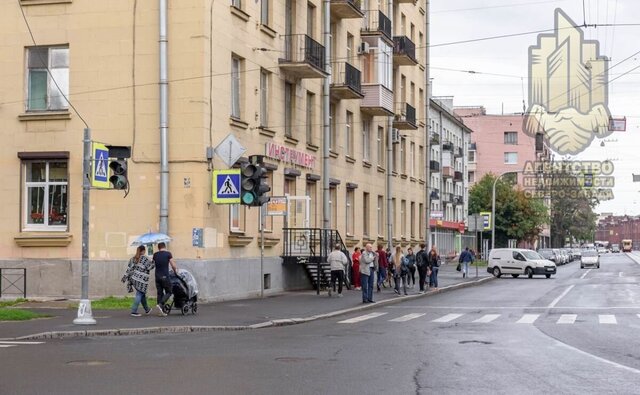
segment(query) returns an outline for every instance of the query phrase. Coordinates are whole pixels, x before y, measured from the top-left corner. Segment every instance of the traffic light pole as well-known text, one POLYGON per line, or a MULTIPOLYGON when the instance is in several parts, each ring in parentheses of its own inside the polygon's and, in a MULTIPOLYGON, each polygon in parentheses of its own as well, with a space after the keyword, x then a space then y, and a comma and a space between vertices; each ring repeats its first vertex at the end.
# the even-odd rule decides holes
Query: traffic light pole
POLYGON ((259 212, 260 242, 260 274, 261 288, 260 297, 263 298, 264 296, 264 219, 265 211, 264 213, 265 204, 260 206, 259 212))
POLYGON ((91 131, 88 127, 84 129, 83 150, 83 161, 82 174, 83 178, 82 189, 82 268, 81 299, 78 308, 78 314, 76 319, 72 323, 79 325, 95 325, 96 321, 92 316, 91 303, 89 299, 89 228, 90 206, 90 191, 91 185, 90 181, 91 173, 91 131))

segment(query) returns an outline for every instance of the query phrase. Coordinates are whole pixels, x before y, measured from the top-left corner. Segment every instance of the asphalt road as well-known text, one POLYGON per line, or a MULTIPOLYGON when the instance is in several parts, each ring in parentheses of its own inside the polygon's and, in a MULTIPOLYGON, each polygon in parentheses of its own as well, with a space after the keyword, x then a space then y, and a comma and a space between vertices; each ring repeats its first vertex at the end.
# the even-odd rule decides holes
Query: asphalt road
POLYGON ((503 278, 481 285, 395 305, 296 326, 249 331, 131 337, 100 337, 50 341, 39 344, 21 344, 0 348, 0 394, 250 394, 536 394, 549 393, 578 394, 640 394, 640 348, 638 340, 640 325, 640 265, 624 254, 603 255, 600 269, 580 269, 577 263, 562 266, 553 278, 503 278))

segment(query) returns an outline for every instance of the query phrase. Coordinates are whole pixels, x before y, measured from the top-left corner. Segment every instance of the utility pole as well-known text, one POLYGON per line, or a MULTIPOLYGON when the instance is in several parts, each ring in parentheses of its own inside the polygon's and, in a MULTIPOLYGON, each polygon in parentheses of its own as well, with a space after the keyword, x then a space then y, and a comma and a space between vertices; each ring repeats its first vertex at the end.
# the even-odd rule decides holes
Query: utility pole
POLYGON ((426 224, 425 238, 424 242, 427 249, 430 249, 431 237, 430 225, 431 211, 431 196, 430 191, 431 187, 430 172, 430 148, 431 150, 430 137, 429 112, 430 108, 430 75, 429 71, 430 59, 430 51, 429 47, 430 43, 430 0, 425 0, 425 30, 426 34, 425 51, 425 84, 426 94, 424 123, 425 121, 425 214, 426 219, 424 223, 426 224))

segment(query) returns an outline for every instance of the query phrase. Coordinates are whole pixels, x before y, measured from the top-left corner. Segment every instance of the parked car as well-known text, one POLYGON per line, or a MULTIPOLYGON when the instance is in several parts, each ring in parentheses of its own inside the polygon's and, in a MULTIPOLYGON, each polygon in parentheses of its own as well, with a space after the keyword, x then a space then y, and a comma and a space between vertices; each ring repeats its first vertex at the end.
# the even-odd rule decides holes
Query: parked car
POLYGON ((557 265, 559 265, 559 258, 554 249, 539 249, 537 252, 544 258, 549 260, 553 262, 557 265))
POLYGON ((534 275, 544 275, 549 279, 552 274, 556 274, 557 267, 555 263, 543 257, 533 250, 512 248, 498 248, 490 251, 487 269, 488 272, 499 278, 504 274, 510 274, 516 279, 519 275, 523 274, 530 278, 534 275))
POLYGON ((619 244, 612 244, 611 248, 611 252, 614 253, 620 253, 620 248, 619 244))
POLYGON ((580 265, 581 269, 584 269, 586 267, 593 267, 599 269, 600 267, 599 253, 595 250, 585 250, 582 254, 580 265))
POLYGON ((553 249, 553 250, 558 258, 558 260, 556 263, 559 265, 563 265, 567 263, 567 258, 566 256, 561 249, 553 249))
POLYGON ((582 254, 581 249, 577 248, 573 248, 572 251, 574 255, 575 259, 580 259, 582 254))
POLYGON ((574 257, 570 249, 566 249, 566 247, 563 251, 567 257, 567 263, 569 263, 573 261, 574 259, 574 257))

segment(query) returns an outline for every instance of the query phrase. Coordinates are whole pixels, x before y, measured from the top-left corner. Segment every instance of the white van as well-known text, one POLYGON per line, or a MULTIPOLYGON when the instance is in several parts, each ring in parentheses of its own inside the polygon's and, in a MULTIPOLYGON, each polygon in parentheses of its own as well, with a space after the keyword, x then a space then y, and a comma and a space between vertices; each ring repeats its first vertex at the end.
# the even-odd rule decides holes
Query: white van
POLYGON ((544 275, 549 279, 552 274, 556 274, 556 264, 549 260, 545 259, 536 252, 528 249, 506 248, 497 248, 490 251, 487 269, 488 272, 499 278, 503 274, 510 274, 515 278, 522 274, 527 275, 530 279, 534 275, 544 275))

